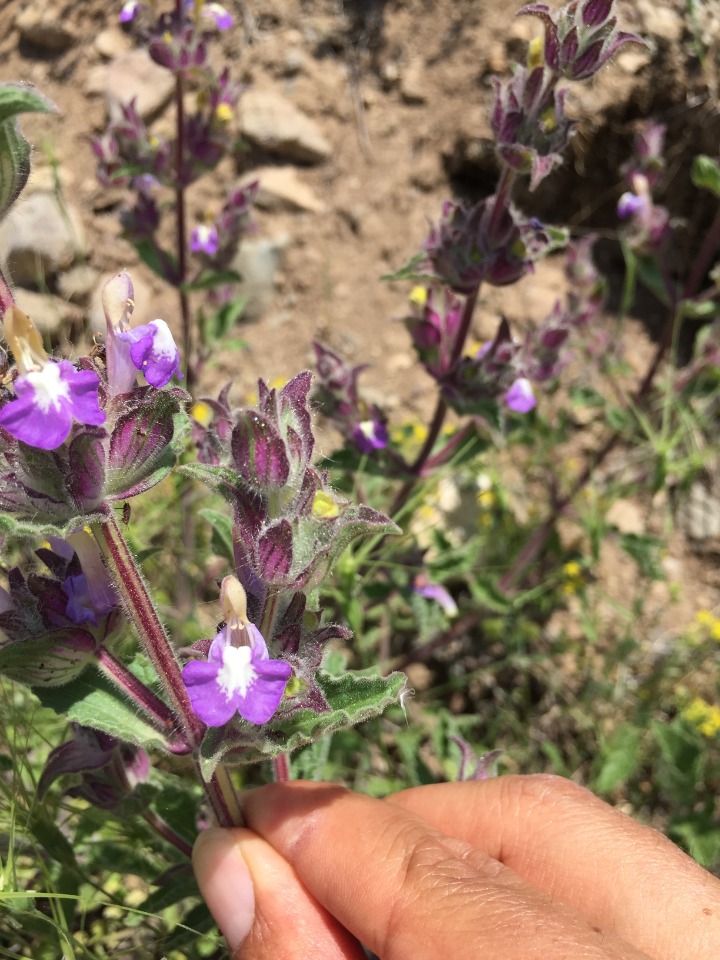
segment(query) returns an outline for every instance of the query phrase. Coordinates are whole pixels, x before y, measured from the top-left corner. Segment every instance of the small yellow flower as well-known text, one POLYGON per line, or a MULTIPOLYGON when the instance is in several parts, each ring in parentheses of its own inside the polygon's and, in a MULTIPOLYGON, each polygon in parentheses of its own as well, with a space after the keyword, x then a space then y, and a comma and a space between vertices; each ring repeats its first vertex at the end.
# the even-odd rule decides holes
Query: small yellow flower
POLYGON ((480 492, 477 496, 477 502, 481 509, 487 511, 491 510, 497 503, 497 497, 493 490, 489 489, 480 492))
POLYGON ((530 70, 543 65, 544 61, 544 38, 540 35, 531 40, 528 47, 527 64, 530 70))
POLYGON ((208 426, 212 419, 213 411, 209 404, 203 401, 197 401, 190 410, 191 417, 202 426, 208 426))
POLYGON ((426 305, 428 298, 428 292, 426 288, 417 284, 411 291, 409 297, 410 303, 419 307, 423 307, 426 305))
POLYGON ((228 103, 220 103, 215 110, 215 118, 222 123, 228 123, 233 117, 233 109, 228 103))
POLYGON ((340 511, 337 503, 330 495, 323 491, 317 491, 313 499, 312 512, 314 516, 321 518, 333 518, 338 516, 340 511))
POLYGON ((567 596, 572 596, 578 593, 584 582, 583 570, 580 564, 575 561, 569 561, 562 566, 563 573, 565 578, 562 587, 563 593, 567 596))
POLYGON ((695 697, 690 704, 682 710, 682 716, 687 720, 704 736, 711 738, 717 735, 720 731, 720 707, 710 704, 701 697, 695 697))
POLYGON ((711 627, 715 619, 714 615, 708 609, 699 609, 695 615, 695 620, 700 626, 711 627))
POLYGON ((715 642, 720 642, 720 618, 715 618, 714 622, 710 628, 710 636, 715 642))

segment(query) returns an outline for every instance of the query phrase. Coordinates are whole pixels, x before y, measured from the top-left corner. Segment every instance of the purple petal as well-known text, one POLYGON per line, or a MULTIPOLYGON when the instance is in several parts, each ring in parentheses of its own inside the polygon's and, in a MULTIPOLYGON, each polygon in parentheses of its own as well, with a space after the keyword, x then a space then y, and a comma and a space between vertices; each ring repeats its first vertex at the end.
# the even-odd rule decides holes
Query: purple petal
POLYGON ((150 385, 158 389, 166 385, 175 374, 181 379, 179 352, 167 324, 162 319, 156 319, 150 323, 119 334, 119 338, 131 344, 130 355, 135 367, 142 372, 150 385))
POLYGON ((94 372, 87 370, 76 370, 69 361, 62 361, 60 365, 61 377, 69 385, 73 415, 79 422, 90 425, 102 425, 106 420, 105 414, 99 407, 98 393, 99 379, 94 372))
POLYGON ((222 726, 230 720, 236 711, 236 705, 232 697, 228 698, 220 688, 217 679, 220 668, 217 664, 203 661, 192 661, 185 666, 182 671, 182 677, 189 695, 193 711, 209 726, 222 726))
POLYGON ((253 663, 258 675, 245 696, 236 695, 238 712, 247 721, 256 724, 262 724, 270 720, 276 711, 284 692, 287 681, 292 671, 290 664, 275 659, 253 663))
POLYGON ((69 401, 64 400, 54 408, 50 408, 45 412, 39 408, 36 392, 26 378, 18 377, 15 383, 16 399, 9 402, 0 411, 0 426, 17 439, 39 449, 49 450, 56 449, 67 439, 72 425, 72 418, 69 401))
POLYGON ((522 413, 527 413, 535 407, 537 402, 533 394, 532 388, 529 380, 525 378, 517 378, 505 395, 504 399, 507 406, 515 412, 522 413))
POLYGON ((207 16, 212 19, 219 30, 225 30, 231 28, 234 22, 231 14, 219 3, 211 2, 205 4, 202 11, 203 15, 207 16))
POLYGON ((617 208, 617 214, 622 220, 634 216, 640 212, 646 204, 645 198, 637 195, 629 190, 621 195, 618 201, 617 208))
POLYGON ((455 616, 458 612, 457 605, 447 589, 439 584, 433 583, 422 578, 418 578, 413 587, 414 592, 421 596, 438 603, 449 617, 455 616))
POLYGON ((118 19, 120 23, 131 22, 136 16, 138 12, 140 4, 139 5, 139 0, 127 0, 121 9, 118 19))

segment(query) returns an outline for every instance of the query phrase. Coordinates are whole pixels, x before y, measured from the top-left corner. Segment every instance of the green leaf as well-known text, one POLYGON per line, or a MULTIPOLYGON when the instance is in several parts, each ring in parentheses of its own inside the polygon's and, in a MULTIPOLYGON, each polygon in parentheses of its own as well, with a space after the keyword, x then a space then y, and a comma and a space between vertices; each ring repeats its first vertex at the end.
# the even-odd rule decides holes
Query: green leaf
POLYGON ((398 281, 402 280, 421 281, 431 282, 437 280, 436 274, 420 269, 423 264, 427 262, 427 254, 423 252, 417 254, 404 266, 392 273, 382 275, 381 279, 388 281, 398 281))
POLYGON ((181 284, 179 289, 184 292, 189 292, 205 290, 214 288, 218 286, 238 283, 243 279, 237 272, 228 270, 229 271, 206 271, 194 280, 181 284))
POLYGON ((241 477, 231 468, 220 465, 213 465, 198 463, 187 463, 179 466, 179 472, 193 479, 205 484, 225 498, 232 501, 238 488, 244 486, 241 477))
POLYGON ((55 110, 53 103, 29 85, 6 83, 0 85, 0 219, 5 215, 26 184, 30 170, 30 146, 19 130, 16 118, 23 113, 34 112, 49 113, 55 110))
POLYGON ((233 524, 232 518, 226 514, 210 508, 204 508, 199 511, 199 515, 212 527, 211 549, 219 556, 224 556, 234 563, 234 556, 232 530, 233 524))
POLYGON ((48 814, 41 805, 35 804, 29 825, 29 830, 35 838, 43 847, 52 859, 66 866, 77 867, 72 846, 60 829, 50 820, 48 814))
POLYGON ((649 535, 630 533, 620 536, 620 544, 627 554, 635 561, 642 576, 652 580, 665 580, 666 576, 661 563, 661 557, 664 547, 663 541, 659 538, 649 535))
POLYGON ((135 705, 131 702, 103 676, 95 671, 90 671, 61 687, 34 687, 33 691, 42 704, 68 720, 109 734, 125 741, 150 749, 164 746, 163 737, 139 714, 135 705))
POLYGON ((134 242, 136 249, 141 259, 151 270, 168 283, 173 283, 173 278, 177 276, 177 262, 169 253, 157 247, 153 241, 146 239, 134 242))
POLYGON ((711 191, 716 197, 720 198, 720 165, 717 161, 710 157, 705 155, 699 155, 694 158, 691 173, 691 178, 694 185, 699 188, 711 191))
POLYGON ((69 683, 79 677, 94 658, 96 643, 91 634, 77 627, 56 630, 37 638, 24 641, 6 643, 0 650, 0 672, 11 679, 29 686, 56 687, 69 683))
POLYGON ((362 676, 352 672, 336 677, 320 671, 317 680, 332 710, 322 714, 308 709, 300 710, 285 717, 279 716, 259 729, 239 722, 208 730, 201 747, 200 765, 203 778, 209 779, 219 762, 225 757, 227 762, 245 764, 262 761, 311 743, 323 736, 355 725, 380 714, 390 705, 401 701, 406 691, 407 680, 403 673, 394 673, 387 677, 375 676, 362 676), (233 737, 233 725, 237 733, 233 737))
POLYGON ((480 607, 499 614, 507 614, 513 605, 512 601, 499 589, 496 583, 488 578, 479 577, 469 579, 469 585, 473 598, 480 607))
POLYGON ((595 780, 594 787, 599 793, 606 794, 610 792, 617 786, 626 782, 638 767, 641 759, 641 735, 639 730, 634 726, 627 724, 618 728, 611 736, 602 747, 602 763, 598 774, 595 780))
POLYGON ((714 815, 712 809, 690 815, 687 819, 671 823, 669 833, 674 838, 679 838, 692 857, 703 866, 710 869, 720 863, 720 828, 714 815))

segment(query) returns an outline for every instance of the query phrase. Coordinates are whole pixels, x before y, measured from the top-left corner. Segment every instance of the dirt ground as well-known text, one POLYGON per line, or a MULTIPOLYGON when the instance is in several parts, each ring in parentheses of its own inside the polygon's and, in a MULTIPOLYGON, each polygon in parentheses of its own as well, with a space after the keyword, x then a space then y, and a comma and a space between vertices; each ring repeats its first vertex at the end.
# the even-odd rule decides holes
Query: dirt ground
MULTIPOLYGON (((354 361, 372 365, 363 378, 371 394, 399 420, 428 408, 431 382, 415 367, 404 328, 396 320, 406 306, 407 286, 382 282, 379 276, 402 265, 415 251, 448 195, 476 198, 492 192, 496 169, 489 143, 488 113, 492 100, 491 74, 505 74, 539 27, 534 18, 514 18, 515 6, 488 0, 249 0, 229 5, 241 25, 221 41, 237 76, 252 89, 279 91, 316 122, 333 149, 326 163, 298 167, 299 177, 318 197, 324 212, 258 211, 259 236, 278 239, 284 251, 273 294, 261 317, 241 328, 248 350, 219 357, 204 373, 204 386, 212 393, 233 377, 240 397, 252 390, 256 377, 285 378, 310 363, 312 338, 319 337, 354 361)), ((717 106, 718 1, 696 3, 695 20, 687 19, 684 0, 656 4, 649 0, 622 0, 616 5, 622 25, 649 37, 649 49, 624 51, 592 84, 573 84, 569 109, 581 121, 566 164, 533 195, 519 197, 528 212, 569 224, 577 232, 610 230, 615 202, 623 188, 620 167, 629 154, 633 125, 650 115, 668 124, 669 165, 662 189, 674 215, 688 220, 676 249, 679 274, 689 261, 713 211, 689 184, 689 157, 698 152, 717 154, 720 129, 717 106)), ((36 146, 37 176, 47 175, 50 157, 55 157, 65 195, 82 216, 91 266, 103 275, 124 267, 141 280, 152 303, 144 308, 178 327, 175 296, 144 267, 121 236, 117 208, 97 184, 89 137, 105 128, 106 108, 96 74, 131 43, 115 22, 120 3, 47 1, 44 5, 72 31, 73 41, 62 51, 49 51, 22 38, 16 22, 29 0, 5 0, 0 7, 0 80, 30 80, 58 105, 58 115, 25 117, 22 127, 36 146)), ((518 329, 543 318, 562 291, 561 263, 550 262, 516 287, 489 291, 479 306, 474 333, 479 340, 493 333, 500 309, 518 329)), ((720 598, 709 558, 697 559, 680 534, 673 540, 670 577, 682 584, 678 624, 700 606, 714 606, 720 598)), ((192 217, 217 208, 229 184, 269 158, 250 152, 237 164, 228 160, 190 194, 192 217)), ((653 301, 631 327, 630 360, 645 358, 664 316, 653 301)), ((602 250, 603 266, 612 276, 618 272, 618 251, 610 244, 602 250)), ((623 580, 612 558, 607 572, 623 580)))

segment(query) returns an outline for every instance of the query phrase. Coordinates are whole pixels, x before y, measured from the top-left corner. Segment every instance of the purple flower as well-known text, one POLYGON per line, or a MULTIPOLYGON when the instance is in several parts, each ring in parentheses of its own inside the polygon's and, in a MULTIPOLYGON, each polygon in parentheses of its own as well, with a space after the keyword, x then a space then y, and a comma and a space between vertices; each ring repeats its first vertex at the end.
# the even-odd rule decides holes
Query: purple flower
POLYGON ((122 332, 116 333, 116 338, 130 345, 130 357, 134 366, 144 374, 148 383, 158 389, 166 385, 175 374, 180 380, 184 376, 180 370, 179 352, 166 321, 157 319, 147 324, 122 332))
POLYGON ((56 553, 69 545, 71 552, 77 554, 83 572, 67 577, 61 586, 68 599, 65 615, 76 624, 88 622, 96 626, 112 610, 119 604, 112 586, 99 549, 94 539, 84 530, 68 536, 67 542, 51 537, 51 545, 56 553))
POLYGON ((418 574, 415 578, 413 585, 413 591, 417 594, 427 599, 438 603, 448 617, 453 617, 457 615, 458 611, 457 605, 447 589, 441 585, 432 582, 423 574, 418 574))
POLYGON ((0 426, 17 439, 35 447, 46 450, 56 449, 68 438, 74 418, 84 424, 99 425, 105 422, 105 415, 99 406, 98 395, 99 377, 91 371, 77 371, 70 362, 65 360, 58 362, 48 360, 43 367, 18 376, 14 384, 16 399, 9 402, 0 411, 0 426))
POLYGON ((526 377, 520 377, 514 381, 506 393, 504 399, 506 406, 515 412, 520 413, 527 413, 535 407, 537 402, 534 396, 530 382, 526 377))
POLYGON ((213 226, 208 226, 203 224, 199 224, 191 230, 190 241, 190 249, 194 252, 203 252, 211 256, 216 254, 219 248, 219 237, 217 229, 213 226))
POLYGON ((225 30, 231 28, 234 22, 231 14, 219 3, 212 2, 205 3, 202 9, 202 16, 213 21, 218 30, 225 30))
POLYGON ((131 22, 137 16, 140 5, 139 0, 127 0, 122 7, 118 19, 120 23, 124 23, 131 22))
POLYGON ((254 724, 262 724, 270 720, 277 709, 292 671, 290 664, 283 661, 270 659, 266 644, 259 630, 247 619, 245 591, 237 579, 229 576, 224 579, 221 588, 221 605, 227 623, 215 637, 210 647, 207 661, 192 661, 183 668, 182 674, 194 711, 209 727, 223 726, 238 712, 243 719, 254 724))
POLYGON ((647 200, 642 196, 640 196, 630 191, 625 191, 618 200, 617 209, 617 215, 622 219, 626 219, 636 215, 646 206, 647 200))
POLYGON ((383 422, 376 419, 368 419, 360 422, 356 425, 353 431, 352 438, 363 453, 370 453, 375 450, 384 449, 388 444, 389 439, 386 425, 383 422))

